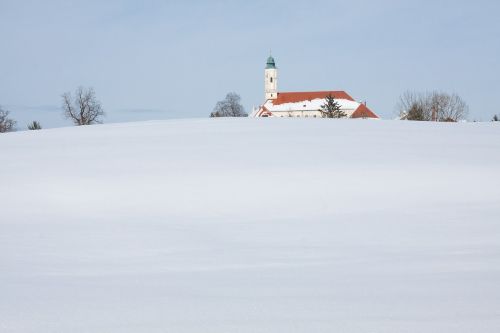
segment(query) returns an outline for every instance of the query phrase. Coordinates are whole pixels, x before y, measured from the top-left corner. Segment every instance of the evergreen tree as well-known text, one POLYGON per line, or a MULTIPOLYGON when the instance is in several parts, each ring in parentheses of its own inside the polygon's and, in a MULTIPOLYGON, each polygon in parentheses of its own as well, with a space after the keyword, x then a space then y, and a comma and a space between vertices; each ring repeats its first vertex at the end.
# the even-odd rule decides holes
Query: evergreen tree
POLYGON ((40 122, 34 121, 28 125, 28 129, 31 130, 38 130, 42 129, 41 124, 39 123, 40 122))
POLYGON ((498 115, 494 115, 493 119, 491 120, 494 122, 500 121, 500 117, 498 115))
POLYGON ((334 97, 330 94, 325 98, 326 104, 322 105, 321 106, 320 112, 322 113, 322 117, 327 118, 342 118, 347 117, 347 114, 342 111, 341 108, 340 104, 336 101, 335 101, 334 97))

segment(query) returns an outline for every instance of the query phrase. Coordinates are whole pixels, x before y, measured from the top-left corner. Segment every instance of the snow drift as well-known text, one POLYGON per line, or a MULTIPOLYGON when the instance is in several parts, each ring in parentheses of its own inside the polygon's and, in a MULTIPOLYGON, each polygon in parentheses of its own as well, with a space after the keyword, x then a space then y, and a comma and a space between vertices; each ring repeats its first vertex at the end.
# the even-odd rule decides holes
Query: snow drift
POLYGON ((0 332, 24 332, 419 332, 498 332, 500 328, 500 127, 495 124, 459 124, 307 119, 214 119, 147 122, 11 133, 0 136, 0 332))

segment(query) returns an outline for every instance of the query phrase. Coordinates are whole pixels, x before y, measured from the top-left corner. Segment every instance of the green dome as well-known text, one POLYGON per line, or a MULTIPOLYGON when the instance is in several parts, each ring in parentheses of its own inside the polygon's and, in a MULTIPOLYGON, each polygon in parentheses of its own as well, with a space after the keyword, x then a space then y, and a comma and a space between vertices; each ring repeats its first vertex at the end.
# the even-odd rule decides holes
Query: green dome
POLYGON ((266 69, 276 69, 275 61, 273 57, 271 56, 269 56, 267 60, 266 67, 266 69))

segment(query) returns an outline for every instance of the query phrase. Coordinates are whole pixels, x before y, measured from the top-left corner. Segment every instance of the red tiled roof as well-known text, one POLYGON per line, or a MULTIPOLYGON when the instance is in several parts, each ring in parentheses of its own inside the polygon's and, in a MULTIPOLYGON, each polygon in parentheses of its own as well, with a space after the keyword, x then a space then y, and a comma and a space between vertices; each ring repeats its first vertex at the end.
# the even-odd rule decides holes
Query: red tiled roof
POLYGON ((366 105, 362 104, 360 104, 360 105, 354 112, 351 116, 351 118, 379 118, 376 114, 371 111, 366 105))
POLYGON ((319 91, 317 92, 279 92, 277 98, 272 101, 273 105, 278 105, 288 103, 295 103, 307 100, 322 99, 326 98, 329 94, 336 99, 344 99, 354 101, 354 99, 344 91, 319 91))

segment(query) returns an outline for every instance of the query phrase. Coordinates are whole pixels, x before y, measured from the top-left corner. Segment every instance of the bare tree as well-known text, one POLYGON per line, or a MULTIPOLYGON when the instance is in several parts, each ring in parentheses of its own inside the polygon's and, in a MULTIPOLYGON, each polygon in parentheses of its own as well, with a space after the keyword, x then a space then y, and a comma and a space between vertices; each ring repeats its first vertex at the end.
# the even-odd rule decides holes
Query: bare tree
POLYGON ((468 113, 468 105, 456 94, 449 94, 435 91, 428 93, 423 93, 407 92, 402 95, 397 106, 400 115, 400 119, 407 120, 430 121, 455 122, 464 119, 468 113))
POLYGON ((62 107, 66 118, 71 119, 75 125, 79 126, 82 125, 89 125, 103 122, 99 119, 105 115, 100 103, 96 98, 93 88, 86 89, 80 86, 75 92, 75 96, 73 97, 70 92, 67 92, 62 95, 62 107))
POLYGON ((5 110, 0 106, 0 133, 9 132, 14 131, 16 122, 10 118, 8 117, 9 113, 9 111, 5 110))
POLYGON ((406 120, 427 121, 431 121, 431 113, 428 101, 425 94, 412 92, 413 91, 408 91, 399 97, 399 101, 397 106, 399 113, 401 119, 406 120))
POLYGON ((437 121, 451 122, 455 122, 463 119, 467 116, 468 112, 468 105, 456 94, 450 94, 434 92, 431 99, 431 107, 433 112, 433 116, 432 120, 437 121))
POLYGON ((210 117, 246 117, 249 115, 244 111, 244 107, 240 104, 241 98, 237 93, 232 92, 227 94, 225 99, 221 101, 217 102, 216 106, 215 106, 213 111, 210 115, 210 117))
POLYGON ((421 105, 418 103, 414 103, 408 111, 406 115, 407 120, 424 121, 429 119, 426 119, 426 115, 425 108, 421 105))

